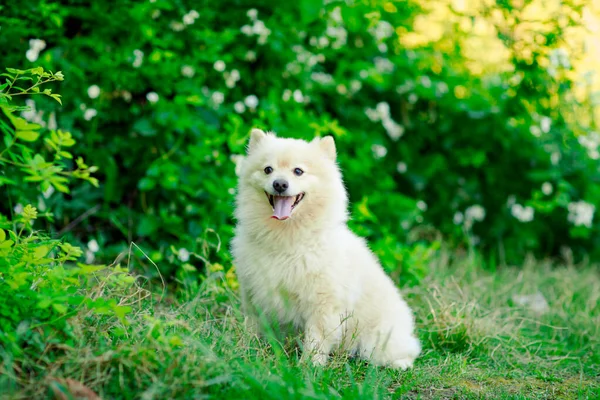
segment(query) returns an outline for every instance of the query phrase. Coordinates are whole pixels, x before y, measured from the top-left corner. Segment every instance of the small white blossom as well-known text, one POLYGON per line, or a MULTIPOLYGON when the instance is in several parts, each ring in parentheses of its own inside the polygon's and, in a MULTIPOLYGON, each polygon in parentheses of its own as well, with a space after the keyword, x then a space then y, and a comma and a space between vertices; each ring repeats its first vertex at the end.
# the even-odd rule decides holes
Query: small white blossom
POLYGON ((187 65, 183 65, 181 69, 181 74, 185 77, 191 78, 192 77, 195 75, 195 69, 191 66, 187 65))
POLYGON ((418 96, 414 93, 410 93, 407 100, 411 104, 415 104, 417 102, 418 98, 418 96))
POLYGON ((466 229, 470 229, 474 222, 478 222, 482 221, 485 217, 486 213, 484 208, 480 205, 472 205, 466 209, 464 214, 465 224, 466 229))
POLYGON ((399 139, 404 133, 404 128, 403 126, 396 123, 395 121, 388 117, 382 121, 382 123, 387 132, 389 137, 393 140, 395 141, 399 139))
POLYGON ((259 99, 254 95, 248 95, 244 100, 245 105, 250 108, 253 109, 254 109, 258 106, 259 102, 259 99))
POLYGON ((540 126, 543 133, 548 133, 550 130, 552 120, 548 117, 542 117, 540 122, 540 126))
POLYGON ((521 222, 531 222, 534 218, 534 209, 529 206, 523 206, 517 203, 516 203, 511 206, 511 213, 515 218, 521 222))
POLYGON ((332 83, 333 83, 333 77, 329 74, 321 72, 313 72, 311 75, 311 79, 316 82, 321 83, 319 84, 326 85, 332 83))
POLYGON ((97 115, 97 110, 91 108, 84 111, 84 119, 87 121, 89 121, 97 115))
POLYGON ((417 203, 417 208, 421 211, 426 211, 427 209, 427 205, 424 201, 420 200, 417 203))
POLYGON ((453 219, 453 221, 455 225, 459 225, 463 222, 464 218, 463 213, 462 213, 458 211, 454 214, 453 219))
POLYGON ((188 261, 190 257, 190 253, 187 249, 183 248, 180 248, 178 252, 178 256, 179 260, 183 262, 187 262, 188 261))
POLYGON ((386 156, 387 154, 387 148, 383 146, 378 144, 374 144, 371 148, 374 156, 376 158, 382 158, 386 156))
POLYGON ((195 10, 190 10, 189 15, 193 17, 195 19, 196 19, 200 16, 198 12, 195 10))
POLYGON ((95 253, 99 251, 99 246, 98 242, 94 239, 93 239, 89 241, 87 245, 88 249, 92 252, 95 253))
POLYGON ((218 91, 216 91, 211 95, 211 99, 217 106, 223 103, 225 98, 223 93, 218 91))
POLYGON ((161 13, 161 11, 159 10, 153 10, 152 15, 151 13, 151 18, 154 19, 156 19, 160 17, 161 13))
POLYGON ((304 97, 302 93, 299 89, 295 89, 293 93, 293 98, 297 103, 301 103, 304 101, 304 97))
POLYGON ((21 214, 24 210, 23 204, 19 203, 18 204, 17 203, 13 209, 16 214, 21 214))
POLYGON ((369 76, 369 72, 366 70, 361 70, 359 73, 359 75, 361 79, 365 79, 369 76))
POLYGON ((234 110, 238 113, 244 113, 246 109, 246 107, 243 102, 239 101, 237 101, 234 105, 234 110))
POLYGON ((155 92, 151 92, 147 93, 146 97, 149 102, 153 104, 159 101, 159 95, 155 92))
POLYGON ((530 126, 530 132, 533 136, 538 137, 540 137, 542 133, 542 132, 541 128, 535 125, 531 125, 533 126, 530 126))
POLYGON ((402 174, 404 174, 407 170, 407 164, 403 162, 398 162, 397 165, 397 171, 402 174))
POLYGON ((225 62, 221 60, 216 60, 213 66, 216 71, 221 72, 225 71, 226 67, 226 66, 225 62))
POLYGON ((247 52, 245 56, 245 60, 252 62, 256 60, 256 52, 251 50, 247 52))
POLYGON ((282 95, 282 97, 283 101, 287 102, 291 99, 292 95, 292 91, 289 89, 285 89, 282 95))
POLYGON ((137 49, 135 49, 133 53, 134 53, 134 60, 132 64, 134 68, 138 68, 142 65, 144 56, 144 54, 141 50, 137 49))
POLYGON ((130 102, 132 98, 132 94, 128 91, 122 91, 121 94, 122 98, 127 102, 130 102))
POLYGON ((189 14, 185 14, 183 17, 183 23, 186 25, 190 25, 194 23, 195 19, 191 16, 189 14))
POLYGON ((55 112, 51 112, 48 119, 47 128, 50 130, 55 130, 57 129, 57 125, 56 116, 55 112))
POLYGON ((100 94, 100 89, 97 85, 93 85, 88 88, 87 93, 90 98, 93 99, 97 98, 100 94))
POLYGON ((348 91, 346 86, 342 84, 338 84, 336 88, 336 90, 340 95, 344 95, 347 94, 348 91))
POLYGON ((576 226, 585 226, 591 228, 594 215, 595 211, 595 206, 591 204, 584 201, 575 202, 569 203, 568 208, 569 213, 568 217, 568 221, 572 223, 576 226))
POLYGON ((26 52, 26 58, 31 62, 35 62, 38 58, 40 53, 32 49, 28 49, 26 52))
POLYGON ((352 80, 351 82, 350 80, 350 88, 351 92, 355 93, 359 91, 362 87, 362 83, 360 81, 356 80, 352 80))
POLYGON ((258 15, 258 11, 254 8, 247 11, 247 17, 254 21, 255 20, 256 20, 258 15))
POLYGON ((553 152, 551 155, 551 163, 554 165, 558 165, 559 161, 560 163, 561 156, 560 152, 553 152))
POLYGON ((241 32, 246 35, 249 36, 251 36, 253 34, 253 30, 251 26, 249 25, 245 25, 241 27, 241 32))
POLYGON ((385 74, 393 72, 394 68, 395 68, 393 63, 387 58, 380 57, 376 57, 374 60, 376 70, 381 73, 385 73, 385 74))
POLYGON ((169 25, 169 26, 173 31, 178 32, 182 31, 185 29, 185 25, 182 23, 178 21, 171 21, 171 22, 169 25))
POLYGON ((388 49, 388 48, 387 44, 383 43, 379 43, 377 46, 379 51, 382 53, 387 53, 388 49))
POLYGON ((420 78, 420 82, 422 86, 426 88, 430 88, 431 86, 431 79, 427 76, 423 76, 420 78))
POLYGON ((553 187, 551 183, 549 182, 544 182, 542 185, 541 189, 544 194, 546 195, 550 195, 553 191, 553 187))

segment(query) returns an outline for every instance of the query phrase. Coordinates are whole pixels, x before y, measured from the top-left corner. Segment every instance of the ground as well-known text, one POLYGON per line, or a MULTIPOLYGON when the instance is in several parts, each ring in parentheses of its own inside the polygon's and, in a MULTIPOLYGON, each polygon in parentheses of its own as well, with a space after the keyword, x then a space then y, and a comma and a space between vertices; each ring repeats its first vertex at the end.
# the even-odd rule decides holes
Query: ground
POLYGON ((298 398, 324 399, 335 398, 353 399, 402 398, 412 399, 481 398, 541 399, 600 398, 600 275, 597 268, 586 266, 554 266, 544 263, 528 262, 525 266, 484 269, 475 257, 449 262, 450 257, 443 256, 431 261, 430 275, 417 286, 402 289, 407 301, 414 308, 424 351, 411 370, 403 372, 374 367, 338 353, 326 368, 316 368, 299 362, 299 348, 293 339, 281 345, 275 340, 256 340, 244 330, 237 294, 225 284, 220 273, 211 274, 200 286, 174 293, 163 292, 163 287, 149 284, 132 292, 115 293, 105 292, 101 283, 89 295, 116 297, 120 304, 130 304, 134 311, 126 324, 113 317, 100 317, 84 312, 73 319, 73 338, 65 344, 58 337, 49 346, 49 351, 35 359, 17 360, 14 365, 32 370, 27 380, 19 373, 19 384, 6 389, 0 398, 52 398, 51 393, 82 383, 103 398, 150 399, 185 398, 218 398, 271 399, 298 398))

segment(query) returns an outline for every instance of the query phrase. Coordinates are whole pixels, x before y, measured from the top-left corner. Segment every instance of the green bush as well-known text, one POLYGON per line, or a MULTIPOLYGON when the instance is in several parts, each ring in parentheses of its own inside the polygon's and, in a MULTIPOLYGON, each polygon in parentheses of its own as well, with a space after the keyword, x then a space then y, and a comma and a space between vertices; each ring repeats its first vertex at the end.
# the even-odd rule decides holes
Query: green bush
MULTIPOLYGON (((27 118, 48 125, 54 117, 78 142, 73 148, 97 166, 101 191, 77 185, 70 194, 55 193, 43 200, 57 218, 48 228, 67 232, 73 240, 95 240, 104 251, 95 255, 102 261, 111 260, 135 241, 170 277, 183 268, 202 270, 204 255, 226 265, 231 259, 225 250, 232 233, 232 201, 236 183, 235 162, 243 153, 249 130, 254 126, 301 138, 334 134, 352 204, 353 228, 367 237, 387 268, 407 280, 418 280, 427 272, 423 262, 434 247, 420 242, 438 241, 438 233, 456 247, 477 246, 502 261, 517 262, 529 251, 539 256, 557 256, 564 246, 598 260, 600 245, 599 224, 592 205, 600 202, 597 138, 581 117, 581 108, 574 114, 573 83, 565 76, 573 68, 562 51, 566 26, 577 26, 581 7, 565 2, 561 18, 551 15, 539 33, 520 20, 520 11, 503 2, 472 11, 449 12, 445 31, 435 40, 408 46, 410 36, 433 10, 423 10, 418 1, 327 2, 308 0, 287 3, 223 1, 199 8, 197 3, 178 0, 91 2, 39 0, 25 3, 13 2, 2 7, 0 25, 9 26, 0 39, 5 55, 2 63, 62 70, 69 80, 62 90, 69 101, 59 110, 55 104, 39 101, 27 118), (482 21, 494 27, 495 53, 506 55, 504 68, 476 70, 463 45, 482 21), (525 30, 536 37, 531 43, 513 33, 525 30)), ((18 186, 7 190, 13 204, 22 203, 27 194, 18 186)), ((154 273, 153 265, 140 259, 150 275, 154 273)))

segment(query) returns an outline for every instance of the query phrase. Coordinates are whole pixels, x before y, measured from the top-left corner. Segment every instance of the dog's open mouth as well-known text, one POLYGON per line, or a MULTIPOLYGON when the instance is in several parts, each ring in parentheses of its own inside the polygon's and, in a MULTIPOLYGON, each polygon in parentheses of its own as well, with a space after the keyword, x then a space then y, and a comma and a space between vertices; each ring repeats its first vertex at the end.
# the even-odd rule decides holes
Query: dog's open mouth
POLYGON ((265 192, 270 204, 273 209, 273 214, 272 218, 279 220, 285 220, 290 218, 292 212, 299 203, 304 199, 305 193, 301 193, 297 195, 293 196, 282 196, 272 195, 265 192))

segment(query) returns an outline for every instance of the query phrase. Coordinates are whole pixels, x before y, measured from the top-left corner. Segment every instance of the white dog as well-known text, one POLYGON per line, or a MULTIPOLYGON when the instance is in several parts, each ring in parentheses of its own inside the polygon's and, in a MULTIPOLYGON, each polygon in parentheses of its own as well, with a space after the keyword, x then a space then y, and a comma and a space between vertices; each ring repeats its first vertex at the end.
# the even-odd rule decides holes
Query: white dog
POLYGON ((240 285, 244 312, 251 329, 257 329, 257 312, 275 318, 282 324, 290 323, 304 332, 303 357, 310 356, 315 364, 324 365, 333 347, 341 347, 375 364, 404 369, 411 367, 421 349, 419 341, 414 335, 413 315, 392 281, 384 272, 364 240, 351 232, 347 226, 347 196, 336 160, 335 144, 331 137, 317 138, 310 142, 276 137, 255 128, 251 133, 247 156, 241 163, 235 213, 238 222, 232 249, 240 285))

